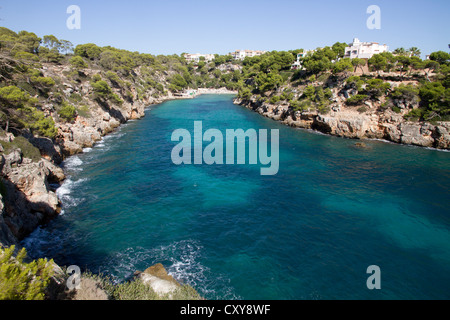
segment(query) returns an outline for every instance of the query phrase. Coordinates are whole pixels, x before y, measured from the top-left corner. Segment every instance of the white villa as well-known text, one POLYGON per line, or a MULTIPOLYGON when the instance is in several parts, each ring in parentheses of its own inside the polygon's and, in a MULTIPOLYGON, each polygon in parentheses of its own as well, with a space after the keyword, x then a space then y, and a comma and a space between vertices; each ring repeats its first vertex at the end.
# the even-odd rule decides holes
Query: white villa
POLYGON ((229 53, 234 59, 238 60, 242 60, 246 57, 252 57, 261 55, 267 52, 268 51, 249 50, 236 50, 235 52, 229 53))
POLYGON ((184 53, 184 58, 186 59, 188 63, 191 62, 199 63, 201 57, 204 57, 206 62, 208 62, 214 60, 215 56, 214 54, 198 54, 200 53, 194 54, 190 54, 186 53, 185 55, 184 53))
POLYGON ((308 50, 301 52, 297 54, 297 60, 292 64, 291 69, 295 70, 300 69, 304 69, 300 60, 301 59, 305 57, 309 54, 311 54, 315 52, 317 50, 308 50))
POLYGON ((344 57, 352 59, 355 58, 366 59, 370 59, 373 55, 388 51, 388 47, 386 44, 382 45, 378 43, 374 42, 362 42, 356 37, 350 45, 345 48, 345 53, 344 57))

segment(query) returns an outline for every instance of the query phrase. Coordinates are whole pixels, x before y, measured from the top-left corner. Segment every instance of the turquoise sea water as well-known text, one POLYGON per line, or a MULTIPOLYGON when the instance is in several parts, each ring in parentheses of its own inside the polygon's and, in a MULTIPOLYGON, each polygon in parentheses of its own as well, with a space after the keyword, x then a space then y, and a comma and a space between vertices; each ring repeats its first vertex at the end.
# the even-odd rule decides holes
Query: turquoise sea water
POLYGON ((52 257, 62 265, 78 265, 83 269, 109 274, 121 281, 156 263, 162 263, 175 278, 192 285, 208 299, 450 299, 450 153, 375 141, 365 142, 368 148, 357 148, 354 141, 287 127, 232 103, 232 95, 206 95, 192 100, 169 101, 147 109, 145 119, 128 123, 83 154, 72 157, 64 163, 69 178, 57 191, 63 203, 63 214, 48 225, 37 230, 23 242, 31 255, 52 257), (260 176, 260 165, 174 165, 170 158, 175 142, 170 141, 174 129, 183 128, 193 132, 194 121, 203 121, 203 129, 218 128, 225 134, 225 129, 280 129, 280 169, 276 176, 260 176), (381 290, 368 290, 366 268, 377 264, 381 270, 381 290))

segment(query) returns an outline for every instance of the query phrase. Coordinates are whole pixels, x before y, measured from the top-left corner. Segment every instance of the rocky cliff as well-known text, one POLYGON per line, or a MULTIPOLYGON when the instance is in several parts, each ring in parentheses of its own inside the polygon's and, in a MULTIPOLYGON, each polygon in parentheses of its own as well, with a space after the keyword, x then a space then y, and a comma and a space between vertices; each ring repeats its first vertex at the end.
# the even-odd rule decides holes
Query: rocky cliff
POLYGON ((253 96, 249 99, 235 98, 234 103, 244 106, 264 116, 284 123, 289 126, 316 130, 320 132, 336 136, 357 139, 382 139, 397 143, 442 149, 450 149, 450 122, 437 122, 433 124, 428 122, 408 121, 404 118, 405 114, 418 106, 402 101, 392 101, 400 112, 395 112, 389 108, 383 108, 383 104, 387 101, 381 97, 378 102, 368 101, 356 106, 349 106, 345 103, 352 94, 346 90, 343 85, 338 85, 331 89, 332 95, 330 109, 323 113, 316 110, 296 110, 287 103, 272 104, 266 101, 262 101, 257 96, 253 96))
MULTIPOLYGON (((46 116, 54 118, 57 131, 57 136, 53 139, 33 135, 29 132, 21 132, 26 139, 20 139, 11 133, 0 130, 0 160, 1 184, 0 207, 1 211, 0 220, 0 245, 7 246, 18 243, 40 225, 57 216, 60 212, 60 203, 54 190, 65 178, 64 172, 58 165, 67 157, 82 152, 83 148, 91 147, 103 136, 111 132, 121 124, 131 119, 138 119, 144 116, 145 107, 174 97, 169 93, 161 98, 150 97, 138 100, 135 96, 124 102, 119 106, 90 99, 83 99, 84 107, 89 111, 82 115, 78 112, 72 121, 63 121, 59 118, 54 104, 48 103, 43 106, 46 116)), ((92 97, 92 88, 87 81, 76 82, 65 76, 71 68, 58 65, 49 64, 44 66, 41 70, 44 76, 57 80, 62 88, 61 93, 64 99, 68 99, 73 96, 92 97)), ((99 70, 84 70, 86 75, 93 74, 99 70)), ((130 91, 135 95, 136 89, 131 85, 130 91)), ((52 101, 52 96, 47 100, 52 101)))
MULTIPOLYGON (((2 176, 1 183, 2 188, 0 206, 1 211, 0 220, 0 245, 7 246, 17 244, 39 226, 60 214, 60 203, 55 193, 55 189, 65 178, 63 170, 58 166, 65 158, 83 152, 84 148, 91 147, 105 135, 113 131, 122 124, 130 120, 143 118, 146 107, 167 100, 184 98, 179 96, 175 96, 169 91, 165 91, 164 95, 153 97, 151 92, 144 98, 137 99, 137 89, 132 84, 129 88, 131 95, 119 105, 93 99, 93 89, 89 81, 76 81, 65 75, 69 73, 71 67, 51 64, 46 64, 41 70, 44 76, 57 80, 60 85, 62 98, 67 100, 74 96, 85 97, 78 105, 84 104, 84 109, 89 111, 84 113, 78 112, 72 121, 61 121, 54 104, 48 103, 43 106, 46 116, 54 118, 57 131, 57 136, 53 139, 35 136, 30 133, 25 133, 27 151, 21 150, 20 145, 16 136, 0 129, 0 141, 9 147, 5 150, 0 144, 0 171, 2 176), (31 149, 40 154, 31 159, 33 153, 31 149)), ((229 93, 233 91, 222 89, 201 89, 195 94, 214 93, 229 93)), ((83 73, 85 78, 89 79, 100 70, 85 69, 83 73)), ((121 94, 121 88, 114 88, 114 92, 121 94)), ((51 102, 54 98, 51 93, 48 99, 51 102)))

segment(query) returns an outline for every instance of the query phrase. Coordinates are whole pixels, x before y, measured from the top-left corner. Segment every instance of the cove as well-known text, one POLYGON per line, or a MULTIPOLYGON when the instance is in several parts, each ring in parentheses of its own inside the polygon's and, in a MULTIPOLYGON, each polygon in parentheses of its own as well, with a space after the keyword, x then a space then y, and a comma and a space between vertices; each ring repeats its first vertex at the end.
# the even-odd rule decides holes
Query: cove
POLYGON ((217 129, 210 129, 203 133, 201 121, 194 121, 194 130, 193 145, 190 132, 185 129, 176 129, 172 134, 171 141, 180 141, 173 149, 171 155, 172 162, 177 165, 184 164, 192 164, 191 153, 192 147, 194 144, 194 164, 198 165, 205 164, 225 164, 229 165, 240 164, 246 164, 246 154, 248 149, 248 163, 253 165, 258 164, 258 156, 261 163, 270 167, 260 169, 261 175, 273 175, 277 174, 279 167, 279 130, 271 130, 271 154, 269 157, 267 145, 268 142, 266 129, 259 129, 259 136, 254 129, 249 129, 245 132, 241 129, 226 129, 226 141, 224 145, 224 137, 221 131, 217 129), (212 142, 203 149, 203 141, 212 142), (237 149, 237 159, 235 159, 235 149, 237 149), (226 149, 225 157, 226 161, 224 161, 224 149, 226 149), (245 141, 248 137, 248 143, 245 141))
POLYGON ((170 101, 148 108, 142 120, 129 122, 86 152, 68 159, 64 165, 69 178, 57 191, 63 203, 63 214, 31 235, 23 243, 30 255, 51 257, 60 265, 77 265, 92 272, 109 274, 120 282, 156 263, 162 263, 176 279, 190 284, 208 299, 450 299, 450 210, 448 204, 450 192, 450 153, 375 141, 365 141, 367 148, 357 148, 354 141, 287 127, 233 103, 230 95, 204 95, 195 99, 170 101), (228 128, 279 130, 279 170, 277 175, 261 176, 259 166, 245 165, 174 165, 171 160, 171 134, 175 129, 191 127, 194 121, 202 121, 204 131, 214 128, 224 132, 228 128), (381 290, 369 290, 367 268, 373 265, 379 266, 381 274, 381 290))

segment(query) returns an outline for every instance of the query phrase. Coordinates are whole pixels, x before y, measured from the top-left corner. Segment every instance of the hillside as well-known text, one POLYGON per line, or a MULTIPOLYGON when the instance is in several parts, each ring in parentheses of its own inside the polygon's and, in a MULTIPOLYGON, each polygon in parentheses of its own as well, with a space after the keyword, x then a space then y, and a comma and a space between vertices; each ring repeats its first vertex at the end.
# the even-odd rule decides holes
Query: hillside
POLYGON ((41 224, 56 216, 61 208, 54 189, 65 177, 58 165, 68 156, 82 152, 83 148, 90 147, 102 137, 130 119, 138 119, 144 116, 144 107, 170 99, 179 98, 186 88, 196 89, 200 87, 237 89, 241 66, 226 56, 217 55, 215 60, 208 63, 204 61, 194 65, 178 55, 166 56, 156 56, 90 44, 79 45, 74 48, 70 42, 48 35, 41 38, 31 32, 23 31, 16 33, 0 26, 0 151, 2 176, 1 189, 0 243, 6 245, 15 244, 41 224))
POLYGON ((2 177, 0 187, 1 194, 0 243, 4 245, 16 244, 36 228, 59 214, 61 205, 54 190, 65 178, 64 173, 58 165, 68 156, 81 152, 126 121, 143 117, 145 107, 168 99, 185 98, 185 89, 222 88, 239 91, 235 101, 264 115, 292 126, 315 129, 330 134, 358 139, 375 138, 429 147, 448 149, 450 144, 449 128, 449 55, 444 52, 435 52, 425 61, 405 50, 377 55, 368 60, 343 58, 344 43, 338 43, 306 55, 301 62, 302 68, 294 71, 291 67, 300 50, 270 52, 240 61, 228 56, 215 55, 215 59, 209 62, 188 63, 182 55, 159 56, 88 44, 73 46, 70 42, 48 35, 41 37, 26 31, 16 32, 0 27, 0 158, 2 177))
POLYGON ((327 47, 308 54, 301 61, 303 69, 291 70, 294 55, 299 51, 285 52, 273 52, 260 57, 246 58, 243 62, 243 78, 247 79, 240 88, 238 97, 235 102, 258 112, 263 115, 296 127, 309 128, 333 135, 362 139, 367 138, 384 139, 399 143, 444 149, 448 149, 450 145, 450 123, 449 54, 442 52, 431 53, 430 60, 422 60, 406 50, 396 50, 397 54, 385 53, 374 55, 370 60, 343 58, 343 43, 336 43, 331 47, 327 47))
MULTIPOLYGON (((216 55, 214 60, 189 63, 182 55, 157 56, 109 47, 100 47, 92 43, 73 46, 70 42, 48 35, 41 37, 28 31, 15 32, 0 26, 0 247, 16 246, 39 226, 61 214, 61 204, 55 191, 67 177, 59 165, 66 157, 82 152, 126 121, 143 117, 146 107, 170 99, 187 98, 186 89, 197 89, 201 93, 208 88, 239 91, 235 102, 253 110, 265 116, 292 126, 317 130, 328 134, 357 139, 373 138, 413 145, 443 149, 450 149, 450 122, 449 55, 444 52, 432 53, 429 60, 421 60, 415 51, 397 50, 395 55, 390 53, 379 54, 368 60, 343 58, 343 42, 317 50, 302 58, 300 70, 291 70, 292 65, 301 50, 271 52, 241 61, 228 56, 216 55)), ((158 276, 145 271, 139 276, 148 282, 158 276)))

